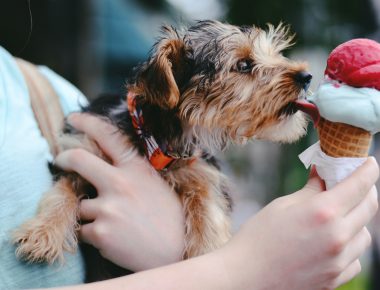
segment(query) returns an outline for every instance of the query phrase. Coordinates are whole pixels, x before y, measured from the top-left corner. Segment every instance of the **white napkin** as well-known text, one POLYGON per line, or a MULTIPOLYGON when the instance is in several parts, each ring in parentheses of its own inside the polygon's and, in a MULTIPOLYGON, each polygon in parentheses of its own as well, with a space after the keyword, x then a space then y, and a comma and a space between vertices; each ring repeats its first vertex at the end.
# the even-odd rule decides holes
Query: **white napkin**
POLYGON ((321 149, 319 141, 313 145, 298 156, 307 169, 313 164, 316 166, 316 170, 320 177, 324 180, 326 185, 326 190, 331 188, 351 174, 354 170, 363 164, 368 158, 356 158, 346 157, 336 158, 326 155, 321 149))

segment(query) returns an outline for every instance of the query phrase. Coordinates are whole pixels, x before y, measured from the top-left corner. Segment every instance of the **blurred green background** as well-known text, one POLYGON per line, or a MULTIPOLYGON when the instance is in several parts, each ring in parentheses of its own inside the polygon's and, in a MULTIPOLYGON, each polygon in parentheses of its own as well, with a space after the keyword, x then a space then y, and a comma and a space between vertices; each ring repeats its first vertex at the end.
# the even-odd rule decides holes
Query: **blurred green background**
MULTIPOLYGON (((195 20, 208 19, 218 19, 238 25, 256 25, 264 27, 266 23, 276 24, 283 22, 290 24, 292 31, 297 34, 296 45, 286 53, 289 57, 308 61, 314 77, 311 89, 315 89, 322 78, 326 59, 330 50, 342 42, 358 37, 367 37, 380 41, 380 0, 219 0, 87 0, 1 0, 0 5, 0 44, 15 55, 50 67, 79 87, 91 99, 104 92, 123 93, 125 80, 136 64, 146 58, 162 23, 168 23, 178 26, 190 24, 195 20)), ((235 196, 234 224, 235 230, 248 217, 276 197, 293 192, 302 187, 307 178, 307 173, 296 156, 316 140, 315 131, 311 127, 308 135, 295 144, 281 145, 256 141, 243 148, 232 147, 220 156, 224 163, 224 170, 232 177, 235 196)), ((374 248, 363 259, 364 270, 361 276, 342 288, 359 290, 380 289, 376 237, 380 235, 377 231, 379 223, 374 223, 372 232, 375 238, 374 248)), ((379 150, 380 146, 373 146, 373 154, 380 156, 379 150)), ((380 142, 376 138, 374 145, 380 142)))

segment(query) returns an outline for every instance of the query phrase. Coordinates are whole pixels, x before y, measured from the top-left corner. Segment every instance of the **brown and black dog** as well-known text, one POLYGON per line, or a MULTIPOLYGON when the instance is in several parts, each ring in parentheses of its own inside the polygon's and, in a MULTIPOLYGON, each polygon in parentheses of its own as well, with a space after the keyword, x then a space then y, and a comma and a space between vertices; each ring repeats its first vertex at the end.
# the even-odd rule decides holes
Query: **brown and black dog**
MULTIPOLYGON (((293 38, 282 24, 276 28, 270 25, 266 31, 256 27, 239 27, 214 21, 201 21, 181 32, 171 27, 163 27, 161 37, 154 47, 148 60, 136 69, 135 78, 127 83, 127 96, 123 98, 103 98, 96 100, 83 110, 107 119, 129 137, 130 143, 126 147, 130 156, 138 153, 145 154, 164 179, 173 187, 182 200, 186 224, 184 258, 196 256, 220 247, 230 239, 230 218, 231 204, 225 177, 215 164, 213 154, 217 150, 221 150, 231 143, 244 144, 249 138, 264 139, 282 142, 292 142, 304 135, 307 122, 303 113, 297 110, 294 102, 304 97, 311 79, 305 63, 291 61, 282 55, 282 51, 290 46, 293 38)), ((87 182, 75 173, 58 174, 53 188, 42 199, 37 215, 15 231, 13 239, 17 246, 17 255, 31 262, 52 262, 63 259, 64 250, 73 251, 77 248, 78 208, 80 197, 86 194, 87 182)), ((62 141, 62 148, 84 148, 106 159, 93 140, 67 126, 62 141)))

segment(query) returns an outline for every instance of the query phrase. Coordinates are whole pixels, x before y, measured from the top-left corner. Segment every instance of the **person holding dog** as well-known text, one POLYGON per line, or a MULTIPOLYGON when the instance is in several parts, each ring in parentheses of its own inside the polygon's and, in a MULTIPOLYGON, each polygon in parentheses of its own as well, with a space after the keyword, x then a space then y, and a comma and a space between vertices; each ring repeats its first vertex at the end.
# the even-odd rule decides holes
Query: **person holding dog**
MULTIPOLYGON (((98 192, 98 198, 81 201, 80 217, 87 223, 80 229, 80 238, 98 248, 104 257, 123 267, 139 273, 88 285, 69 286, 69 289, 147 289, 153 287, 159 289, 331 289, 348 281, 360 271, 360 263, 358 259, 369 244, 370 238, 366 226, 377 210, 377 194, 374 184, 378 177, 378 167, 372 157, 350 177, 331 190, 325 192, 323 183, 313 170, 306 186, 298 192, 275 200, 248 221, 224 247, 208 254, 181 262, 184 230, 181 203, 170 187, 153 171, 145 160, 138 156, 127 162, 123 158, 124 143, 122 134, 110 134, 109 123, 85 114, 74 114, 69 117, 69 124, 93 138, 112 161, 111 165, 83 150, 75 149, 64 152, 57 156, 56 164, 66 170, 77 172, 95 186, 98 192)), ((2 113, 1 138, 2 170, 1 209, 0 288, 9 289, 80 283, 83 278, 83 267, 79 254, 71 255, 62 269, 46 265, 26 265, 12 258, 14 248, 6 242, 11 228, 35 211, 39 196, 34 194, 49 186, 50 175, 45 164, 49 158, 49 149, 39 132, 31 111, 29 97, 24 80, 12 57, 4 50, 0 50, 0 97, 2 113)), ((43 68, 43 72, 58 93, 66 114, 79 109, 77 100, 83 98, 79 91, 51 71, 43 68)))
MULTIPOLYGON (((69 117, 70 124, 94 138, 113 161, 113 166, 86 151, 70 150, 57 156, 56 163, 66 170, 73 170, 84 176, 97 187, 100 196, 92 200, 83 200, 81 207, 81 217, 91 222, 81 229, 80 234, 82 239, 100 249, 102 255, 123 267, 137 271, 146 270, 132 275, 97 283, 70 287, 65 289, 146 289, 153 287, 157 289, 284 289, 303 290, 334 289, 350 280, 360 272, 361 268, 359 257, 370 244, 371 238, 366 226, 376 212, 378 206, 376 189, 374 185, 379 173, 378 165, 372 157, 351 176, 329 191, 325 191, 324 183, 313 168, 304 188, 292 194, 276 199, 247 221, 227 245, 217 251, 195 258, 159 268, 154 267, 179 260, 180 248, 175 247, 170 256, 162 257, 159 243, 141 244, 143 240, 153 240, 161 236, 149 230, 148 226, 155 224, 165 227, 164 221, 171 219, 163 212, 178 207, 166 208, 164 200, 171 191, 158 175, 153 173, 148 163, 138 156, 131 162, 123 163, 123 136, 109 133, 109 124, 95 117, 84 114, 74 114, 69 117), (149 177, 145 182, 139 182, 139 176, 149 177), (157 209, 158 205, 162 206, 165 211, 157 209), (106 175, 105 180, 101 181, 100 176, 106 175), (135 210, 140 207, 139 213, 135 210)), ((181 237, 181 228, 168 222, 170 230, 160 232, 166 235, 181 237)), ((164 242, 165 236, 157 240, 164 242)))

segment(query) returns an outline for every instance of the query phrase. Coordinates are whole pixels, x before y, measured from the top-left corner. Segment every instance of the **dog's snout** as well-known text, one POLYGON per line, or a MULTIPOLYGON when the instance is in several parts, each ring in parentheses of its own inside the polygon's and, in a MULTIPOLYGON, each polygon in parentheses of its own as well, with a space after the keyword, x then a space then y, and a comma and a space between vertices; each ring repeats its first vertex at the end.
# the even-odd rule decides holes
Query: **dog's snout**
POLYGON ((306 90, 309 88, 312 77, 312 76, 309 72, 305 71, 299 71, 295 76, 295 80, 297 84, 305 90, 306 90))

